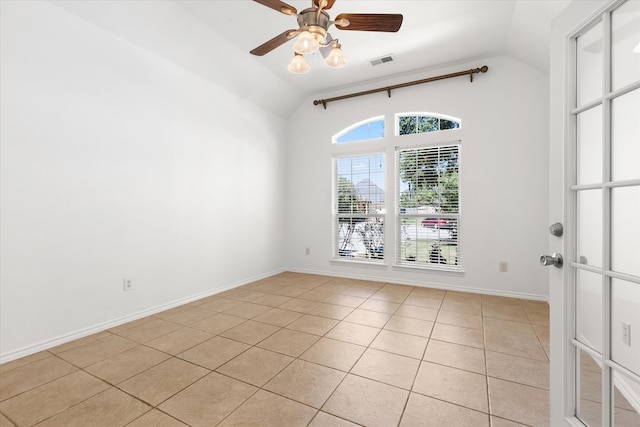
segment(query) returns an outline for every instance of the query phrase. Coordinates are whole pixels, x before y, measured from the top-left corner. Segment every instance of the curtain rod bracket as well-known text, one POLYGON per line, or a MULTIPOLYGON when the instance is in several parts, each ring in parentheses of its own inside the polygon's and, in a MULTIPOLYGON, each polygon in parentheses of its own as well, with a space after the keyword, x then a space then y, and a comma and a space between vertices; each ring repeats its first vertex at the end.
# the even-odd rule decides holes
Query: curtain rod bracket
POLYGON ((327 103, 339 100, 385 91, 387 92, 389 99, 391 96, 391 90, 410 86, 420 84, 451 78, 466 75, 470 75, 470 81, 473 82, 473 74, 478 73, 485 73, 489 70, 487 65, 481 67, 459 72, 447 74, 409 82, 394 85, 350 94, 331 98, 313 101, 313 105, 323 105, 324 109, 327 110, 327 103))

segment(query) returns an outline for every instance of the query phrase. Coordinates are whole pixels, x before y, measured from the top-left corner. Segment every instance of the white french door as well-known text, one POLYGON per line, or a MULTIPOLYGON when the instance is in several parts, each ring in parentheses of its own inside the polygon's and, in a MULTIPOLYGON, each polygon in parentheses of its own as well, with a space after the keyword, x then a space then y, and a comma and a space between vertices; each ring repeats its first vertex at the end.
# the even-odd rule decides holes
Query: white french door
POLYGON ((566 390, 569 423, 593 426, 640 427, 640 0, 614 1, 604 10, 570 36, 567 98, 566 103, 566 170, 565 215, 567 224, 565 281, 568 309, 574 315, 566 323, 568 340, 566 367, 570 370, 566 390))

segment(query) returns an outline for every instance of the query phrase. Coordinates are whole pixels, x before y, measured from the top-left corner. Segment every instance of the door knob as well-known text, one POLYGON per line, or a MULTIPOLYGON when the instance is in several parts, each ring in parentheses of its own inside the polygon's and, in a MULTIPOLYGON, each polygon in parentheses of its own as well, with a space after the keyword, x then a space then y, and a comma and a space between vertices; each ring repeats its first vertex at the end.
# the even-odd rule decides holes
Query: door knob
POLYGON ((542 266, 548 266, 552 265, 558 268, 561 268, 563 264, 563 256, 557 253, 552 254, 554 255, 541 255, 540 258, 540 262, 542 266))

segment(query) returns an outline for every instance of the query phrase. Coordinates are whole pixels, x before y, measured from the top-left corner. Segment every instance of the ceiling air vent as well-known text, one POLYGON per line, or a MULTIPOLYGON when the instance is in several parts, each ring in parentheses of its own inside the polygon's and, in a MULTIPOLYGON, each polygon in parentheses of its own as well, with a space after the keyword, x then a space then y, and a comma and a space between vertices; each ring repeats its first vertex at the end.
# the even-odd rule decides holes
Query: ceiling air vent
POLYGON ((387 63, 393 61, 393 58, 391 54, 390 54, 379 58, 377 58, 370 60, 370 62, 373 66, 378 65, 385 63, 387 63))

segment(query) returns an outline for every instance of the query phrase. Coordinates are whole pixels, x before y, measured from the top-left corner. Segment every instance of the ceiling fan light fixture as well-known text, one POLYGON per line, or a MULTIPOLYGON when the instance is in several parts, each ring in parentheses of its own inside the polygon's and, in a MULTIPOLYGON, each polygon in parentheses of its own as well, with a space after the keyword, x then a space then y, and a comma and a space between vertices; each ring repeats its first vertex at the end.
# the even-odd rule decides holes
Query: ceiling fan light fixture
POLYGON ((294 57, 290 63, 287 68, 289 72, 296 74, 302 74, 306 73, 310 71, 310 66, 305 60, 303 55, 296 53, 295 52, 294 57))
POLYGON ((331 51, 325 60, 325 63, 328 67, 336 69, 342 68, 346 66, 348 62, 344 54, 341 49, 341 45, 338 42, 334 43, 331 51))
POLYGON ((295 52, 302 55, 306 54, 310 54, 316 51, 319 47, 319 42, 310 31, 304 30, 299 34, 297 39, 294 44, 293 48, 295 52))

